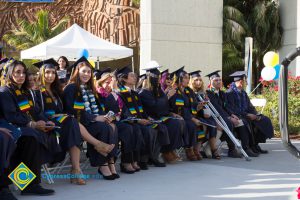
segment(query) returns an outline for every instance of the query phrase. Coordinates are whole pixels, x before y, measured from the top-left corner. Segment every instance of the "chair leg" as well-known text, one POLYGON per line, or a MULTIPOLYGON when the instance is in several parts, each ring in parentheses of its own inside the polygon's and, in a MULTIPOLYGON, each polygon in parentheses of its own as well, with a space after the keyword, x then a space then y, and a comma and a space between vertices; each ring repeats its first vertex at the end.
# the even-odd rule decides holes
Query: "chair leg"
POLYGON ((49 184, 54 184, 54 180, 52 178, 48 168, 46 164, 45 164, 43 165, 42 166, 42 167, 46 175, 47 180, 49 184))

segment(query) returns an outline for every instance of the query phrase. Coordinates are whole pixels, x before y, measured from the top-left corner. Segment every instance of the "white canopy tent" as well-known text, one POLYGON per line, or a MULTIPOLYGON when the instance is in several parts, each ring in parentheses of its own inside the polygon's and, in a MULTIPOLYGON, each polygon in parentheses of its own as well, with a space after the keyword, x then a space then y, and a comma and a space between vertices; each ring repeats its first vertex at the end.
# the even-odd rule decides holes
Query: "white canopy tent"
POLYGON ((107 41, 100 38, 94 35, 82 28, 77 24, 73 24, 72 26, 63 32, 56 36, 40 44, 26 50, 21 51, 21 59, 36 59, 57 58, 62 55, 67 57, 68 59, 73 60, 78 59, 79 52, 83 49, 88 50, 89 55, 89 59, 96 61, 103 61, 119 59, 133 56, 133 50, 107 41))

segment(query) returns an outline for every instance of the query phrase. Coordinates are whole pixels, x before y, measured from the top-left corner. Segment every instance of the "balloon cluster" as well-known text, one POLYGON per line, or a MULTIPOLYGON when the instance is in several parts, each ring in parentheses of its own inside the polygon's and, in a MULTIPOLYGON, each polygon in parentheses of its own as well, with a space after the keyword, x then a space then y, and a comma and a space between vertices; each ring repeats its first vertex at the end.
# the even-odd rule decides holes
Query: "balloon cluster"
POLYGON ((84 56, 89 62, 94 69, 95 67, 95 62, 92 60, 88 59, 88 58, 89 58, 89 53, 87 49, 81 49, 78 53, 78 58, 80 58, 84 56))
POLYGON ((263 58, 263 62, 265 66, 262 70, 261 72, 261 76, 264 81, 278 80, 281 66, 279 63, 279 55, 276 53, 272 51, 270 51, 266 53, 263 58))

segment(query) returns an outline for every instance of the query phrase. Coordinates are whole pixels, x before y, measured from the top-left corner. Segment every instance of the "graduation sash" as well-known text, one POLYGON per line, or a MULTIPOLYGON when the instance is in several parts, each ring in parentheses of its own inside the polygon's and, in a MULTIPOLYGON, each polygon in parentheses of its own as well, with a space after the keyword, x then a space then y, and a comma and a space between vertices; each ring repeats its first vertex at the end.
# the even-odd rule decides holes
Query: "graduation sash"
POLYGON ((29 90, 25 90, 14 87, 16 86, 10 85, 11 86, 7 87, 12 94, 16 97, 19 110, 23 113, 25 113, 32 119, 34 115, 34 103, 32 97, 29 90))
MULTIPOLYGON (((50 96, 45 87, 41 87, 40 91, 42 103, 42 109, 43 109, 45 114, 49 119, 54 120, 59 123, 62 124, 69 116, 66 114, 60 113, 56 113, 57 108, 59 105, 56 105, 52 97, 50 96)), ((63 105, 61 100, 57 94, 56 96, 57 102, 61 104, 60 105, 63 105)))
POLYGON ((144 112, 142 104, 137 94, 129 92, 125 86, 119 86, 119 91, 118 95, 120 96, 132 115, 138 118, 143 118, 143 114, 144 112))

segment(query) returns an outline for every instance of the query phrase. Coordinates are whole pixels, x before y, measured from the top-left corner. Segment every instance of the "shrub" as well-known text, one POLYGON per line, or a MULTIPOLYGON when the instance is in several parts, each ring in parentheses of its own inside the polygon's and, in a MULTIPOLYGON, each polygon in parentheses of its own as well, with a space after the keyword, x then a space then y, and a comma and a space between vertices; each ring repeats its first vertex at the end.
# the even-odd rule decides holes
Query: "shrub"
MULTIPOLYGON (((288 83, 289 95, 288 99, 289 117, 288 119, 289 123, 289 132, 292 134, 300 134, 300 76, 296 77, 289 76, 288 79, 288 83)), ((263 98, 267 99, 267 103, 263 113, 271 119, 275 129, 276 134, 279 134, 280 130, 279 129, 279 105, 278 107, 279 101, 278 86, 277 82, 273 81, 268 82, 262 81, 263 87, 263 91, 261 95, 254 95, 249 98, 251 98, 255 97, 256 98, 263 98)))

